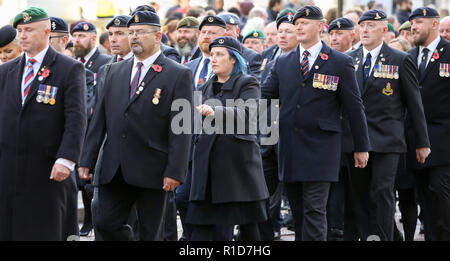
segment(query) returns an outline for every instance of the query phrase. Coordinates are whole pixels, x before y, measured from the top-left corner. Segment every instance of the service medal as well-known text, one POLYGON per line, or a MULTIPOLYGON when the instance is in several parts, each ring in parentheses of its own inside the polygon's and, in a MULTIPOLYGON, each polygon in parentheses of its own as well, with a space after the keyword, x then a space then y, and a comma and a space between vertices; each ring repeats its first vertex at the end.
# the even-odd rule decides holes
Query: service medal
POLYGON ((159 99, 155 97, 155 98, 152 99, 152 103, 155 105, 159 104, 159 99))

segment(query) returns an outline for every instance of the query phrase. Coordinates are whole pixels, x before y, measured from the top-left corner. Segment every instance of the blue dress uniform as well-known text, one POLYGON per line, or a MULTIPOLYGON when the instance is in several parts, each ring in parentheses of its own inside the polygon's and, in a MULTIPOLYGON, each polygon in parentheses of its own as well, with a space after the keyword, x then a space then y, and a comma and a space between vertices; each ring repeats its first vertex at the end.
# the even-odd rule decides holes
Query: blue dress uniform
MULTIPOLYGON (((414 63, 419 67, 422 63, 423 49, 427 47, 428 53, 422 72, 418 72, 419 85, 432 152, 425 162, 422 168, 411 162, 410 165, 416 167, 416 178, 419 191, 419 202, 424 214, 425 240, 437 240, 450 241, 450 235, 450 163, 450 85, 449 81, 450 73, 450 43, 439 36, 428 46, 419 46, 412 49, 408 52, 413 58, 414 63)), ((410 17, 410 21, 417 18, 439 18, 438 12, 431 8, 423 7, 415 10, 410 17)), ((414 134, 408 129, 408 136, 414 138, 414 134)), ((415 144, 408 144, 414 148, 415 144)), ((409 159, 414 160, 413 155, 409 159)))
MULTIPOLYGON (((350 181, 352 189, 352 195, 355 205, 355 215, 358 229, 361 239, 365 240, 371 235, 376 235, 382 240, 393 240, 393 231, 395 208, 394 186, 400 153, 406 152, 405 129, 405 113, 406 109, 413 120, 413 129, 416 136, 416 148, 430 147, 429 143, 421 99, 416 76, 417 67, 413 62, 411 56, 390 47, 385 43, 381 43, 381 45, 370 52, 363 47, 349 53, 353 59, 359 87, 366 110, 366 114, 372 151, 369 159, 368 166, 364 169, 355 169, 353 158, 349 155, 349 163, 350 181), (371 71, 367 62, 369 55, 376 60, 371 71), (365 82, 363 73, 367 73, 368 78, 365 82)), ((360 18, 359 23, 366 20, 381 21, 387 19, 383 11, 375 10, 369 10, 360 18)), ((351 140, 346 137, 344 141, 347 153, 352 151, 351 140)), ((347 127, 346 132, 351 133, 347 127)))
MULTIPOLYGON (((79 159, 86 126, 86 84, 84 67, 78 62, 57 52, 50 46, 34 57, 41 66, 35 73, 28 94, 23 101, 21 92, 22 80, 27 63, 26 54, 0 66, 0 233, 0 241, 9 240, 32 240, 65 241, 70 235, 78 235, 77 208, 77 193, 75 177, 73 173, 61 183, 49 179, 51 171, 56 159, 63 158, 76 163, 79 159)), ((13 25, 36 22, 49 19, 45 11, 39 8, 30 8, 17 15, 13 25)))
MULTIPOLYGON (((279 179, 287 184, 288 195, 296 222, 296 239, 309 240, 326 240, 327 227, 325 210, 330 182, 338 182, 341 154, 341 114, 343 107, 350 116, 356 152, 366 152, 370 150, 365 114, 356 80, 351 58, 343 54, 333 50, 323 42, 318 42, 316 47, 322 45, 317 58, 310 68, 309 72, 304 76, 300 62, 303 56, 300 52, 301 45, 291 52, 278 57, 268 77, 262 86, 262 98, 269 99, 279 99, 280 104, 279 121, 280 138, 279 143, 279 179), (294 202, 299 200, 299 206, 294 202)), ((315 7, 308 6, 299 10, 294 17, 294 23, 297 18, 323 19, 322 11, 315 7)))

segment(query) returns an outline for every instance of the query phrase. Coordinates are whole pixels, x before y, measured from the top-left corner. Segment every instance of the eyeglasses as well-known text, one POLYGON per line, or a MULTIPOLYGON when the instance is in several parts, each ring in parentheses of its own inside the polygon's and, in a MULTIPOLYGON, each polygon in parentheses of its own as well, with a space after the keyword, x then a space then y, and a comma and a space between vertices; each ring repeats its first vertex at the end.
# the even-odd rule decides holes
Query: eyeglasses
POLYGON ((139 31, 129 31, 128 30, 127 35, 130 37, 136 34, 137 36, 141 36, 147 34, 158 32, 159 31, 148 31, 150 32, 143 31, 137 30, 139 31))

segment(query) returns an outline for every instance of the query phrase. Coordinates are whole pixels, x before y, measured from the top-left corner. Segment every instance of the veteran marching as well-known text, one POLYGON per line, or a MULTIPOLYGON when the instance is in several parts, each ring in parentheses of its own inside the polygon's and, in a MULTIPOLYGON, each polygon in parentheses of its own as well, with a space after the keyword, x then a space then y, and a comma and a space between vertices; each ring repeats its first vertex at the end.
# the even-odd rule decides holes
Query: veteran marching
POLYGON ((295 240, 310 241, 343 240, 397 240, 395 221, 397 189, 406 240, 413 240, 420 208, 426 241, 450 241, 450 87, 450 44, 440 33, 440 14, 431 7, 420 7, 409 13, 409 21, 397 28, 388 23, 388 14, 381 9, 349 10, 344 17, 332 17, 330 22, 320 8, 314 5, 288 6, 269 10, 275 21, 264 28, 248 14, 246 6, 239 4, 241 10, 199 12, 198 8, 180 8, 165 20, 157 14, 158 6, 140 5, 127 15, 113 16, 106 24, 110 51, 105 55, 97 46, 97 34, 103 29, 86 20, 68 23, 38 7, 31 7, 17 14, 11 24, 0 27, 0 241, 63 241, 89 235, 94 230, 95 241, 172 241, 176 240, 197 241, 272 241, 280 238, 281 201, 292 214, 295 240), (81 190, 85 211, 81 231, 78 222, 77 190, 81 190), (403 32, 395 40, 387 39, 390 28, 403 32), (268 102, 270 108, 257 112, 256 101, 268 102), (177 232, 177 209, 183 230, 180 238, 177 232), (280 137, 269 146, 263 141, 270 136, 280 137), (200 133, 193 132, 196 121, 201 121, 200 133), (409 201, 405 201, 403 187, 409 187, 409 201), (270 132, 263 131, 263 123, 269 126, 270 132), (260 128, 251 131, 257 121, 260 128))

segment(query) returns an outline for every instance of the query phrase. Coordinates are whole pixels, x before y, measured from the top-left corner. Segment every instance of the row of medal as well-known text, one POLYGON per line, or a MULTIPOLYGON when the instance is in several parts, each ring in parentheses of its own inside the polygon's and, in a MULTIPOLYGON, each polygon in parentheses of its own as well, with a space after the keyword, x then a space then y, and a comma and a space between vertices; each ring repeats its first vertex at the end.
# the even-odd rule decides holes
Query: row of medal
POLYGON ((441 64, 443 63, 440 64, 439 75, 441 77, 450 77, 450 64, 441 64))
POLYGON ((327 90, 336 91, 337 89, 338 84, 339 80, 339 77, 315 73, 314 75, 313 82, 313 87, 315 88, 327 90))
POLYGON ((58 88, 48 85, 41 84, 39 87, 38 93, 36 99, 37 102, 40 103, 48 104, 53 105, 56 103, 56 96, 58 88))
POLYGON ((374 71, 373 76, 376 78, 395 79, 399 79, 398 66, 392 65, 384 65, 380 63, 379 64, 375 64, 373 70, 374 71))

